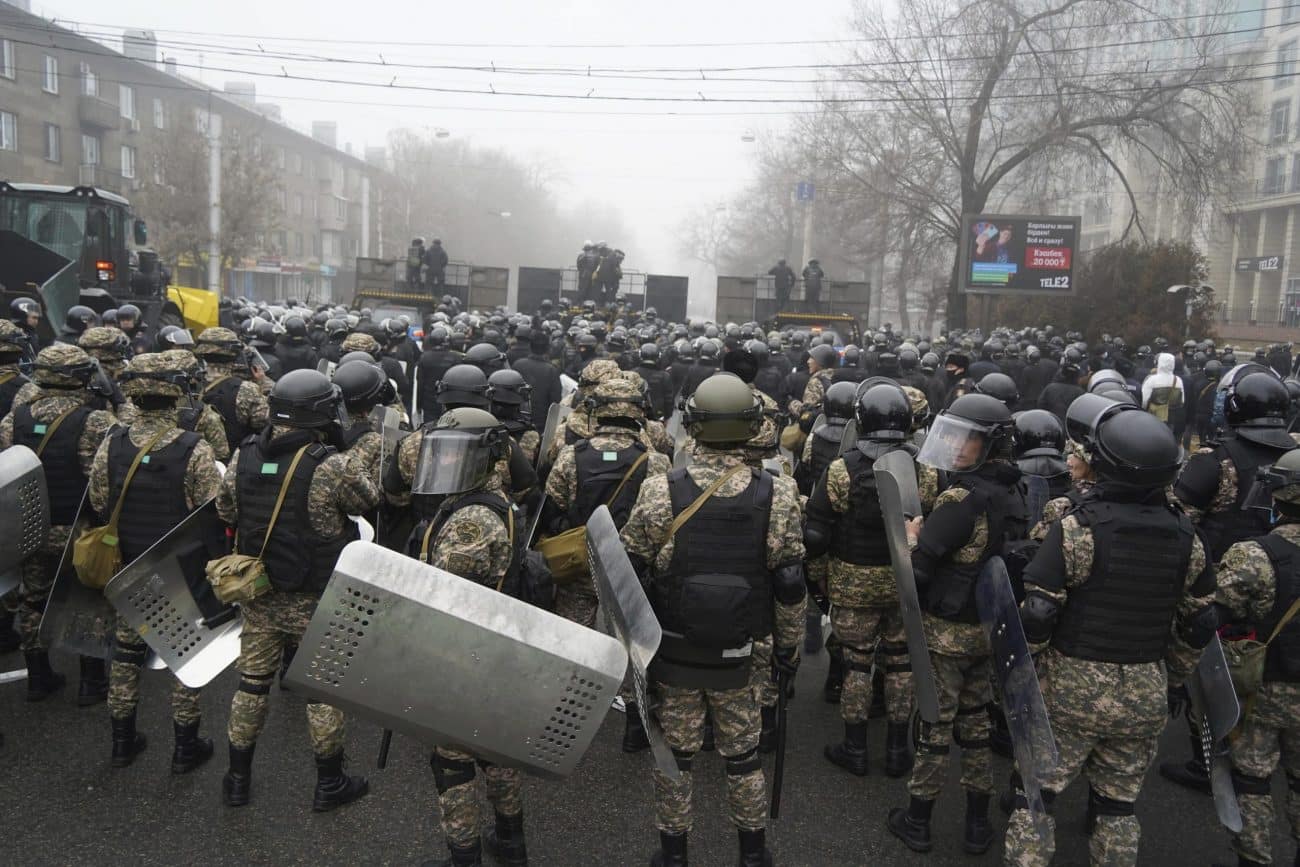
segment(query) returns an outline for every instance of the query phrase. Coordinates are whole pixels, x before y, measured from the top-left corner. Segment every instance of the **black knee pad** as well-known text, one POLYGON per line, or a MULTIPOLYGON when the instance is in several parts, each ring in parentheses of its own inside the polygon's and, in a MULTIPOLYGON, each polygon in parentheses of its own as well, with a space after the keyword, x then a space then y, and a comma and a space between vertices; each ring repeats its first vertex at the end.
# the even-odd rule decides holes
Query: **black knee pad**
POLYGON ((687 773, 691 771, 695 753, 690 751, 673 749, 673 753, 677 767, 680 772, 687 773))
POLYGON ((954 731, 954 742, 964 750, 987 749, 991 748, 991 740, 989 737, 969 738, 964 737, 959 731, 954 731))
POLYGON ((113 649, 111 661, 115 662, 142 667, 147 660, 148 648, 146 644, 142 643, 136 645, 128 645, 116 644, 113 649))
POLYGON ((253 695, 264 696, 269 694, 274 677, 273 675, 253 675, 242 672, 238 690, 253 695))
POLYGON ((762 760, 756 747, 739 755, 725 758, 726 772, 727 776, 743 776, 758 770, 762 768, 762 760))
MULTIPOLYGON (((1262 777, 1250 776, 1233 767, 1231 775, 1235 790, 1238 795, 1252 795, 1269 796, 1271 792, 1271 782, 1269 777, 1262 777)), ((1296 786, 1293 781, 1292 788, 1296 786)))
POLYGON ((1100 794, 1096 790, 1090 789, 1089 800, 1089 808, 1098 816, 1105 816, 1126 817, 1134 815, 1134 803, 1116 800, 1100 794))
POLYGON ((906 643, 898 643, 882 641, 879 646, 880 652, 886 656, 901 657, 906 657, 908 654, 908 648, 906 643))
POLYGON ((473 782, 476 772, 475 762, 471 760, 464 761, 451 759, 441 755, 435 751, 430 758, 430 764, 435 780, 437 791, 441 794, 457 786, 473 782))
POLYGON ((873 670, 873 666, 870 659, 863 661, 852 659, 848 654, 844 654, 844 668, 849 671, 854 671, 870 675, 873 670))
MULTIPOLYGON (((1014 799, 1014 809, 1029 810, 1028 798, 1023 789, 1023 784, 1018 774, 1013 772, 1012 784, 1015 790, 1014 799)), ((1054 815, 1054 806, 1056 798, 1056 793, 1046 789, 1040 789, 1040 793, 1046 812, 1050 815, 1054 815)))

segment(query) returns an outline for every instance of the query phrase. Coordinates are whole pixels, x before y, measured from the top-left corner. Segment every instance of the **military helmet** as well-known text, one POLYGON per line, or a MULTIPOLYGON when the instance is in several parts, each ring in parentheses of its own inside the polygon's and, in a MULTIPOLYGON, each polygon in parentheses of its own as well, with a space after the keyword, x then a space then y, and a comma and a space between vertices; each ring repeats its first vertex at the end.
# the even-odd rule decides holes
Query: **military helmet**
POLYGON ((1225 421, 1238 437, 1263 445, 1289 449, 1295 445, 1286 430, 1290 401, 1286 387, 1273 371, 1254 364, 1231 371, 1221 379, 1218 388, 1225 391, 1223 406, 1225 421))
POLYGON ((1087 462, 1094 472, 1112 484, 1145 489, 1158 489, 1173 483, 1181 466, 1183 451, 1169 427, 1161 420, 1133 405, 1117 402, 1099 394, 1084 394, 1073 401, 1067 411, 1067 430, 1072 440, 1082 445, 1087 455, 1087 462))
POLYGON ((1008 444, 1012 426, 1011 414, 1005 403, 988 395, 972 393, 960 396, 946 409, 937 416, 917 456, 917 461, 950 472, 971 472, 979 469, 992 457, 996 457, 1008 444))
POLYGON ((925 352, 920 360, 920 367, 923 372, 927 374, 932 374, 936 372, 939 366, 940 362, 939 356, 933 352, 925 352))
POLYGON ((270 420, 272 424, 298 428, 315 429, 323 428, 335 423, 342 423, 341 412, 342 398, 341 389, 320 372, 309 369, 299 369, 287 373, 276 382, 269 395, 270 420))
POLYGON ((1033 409, 1017 413, 1014 418, 1014 429, 1012 439, 1012 456, 1017 459, 1042 456, 1061 457, 1065 447, 1065 432, 1057 416, 1049 410, 1033 409))
POLYGON ((993 372, 985 375, 975 384, 975 392, 991 396, 1004 403, 1009 409, 1014 407, 1020 398, 1019 390, 1014 380, 1004 373, 993 372))
POLYGON ((340 349, 342 353, 357 351, 365 352, 377 358, 381 348, 376 339, 369 334, 362 332, 355 332, 348 335, 341 344, 340 349))
POLYGON ((87 306, 78 304, 69 308, 65 316, 65 328, 72 333, 81 334, 87 329, 98 325, 100 321, 94 310, 87 306))
POLYGON ((16 355, 20 356, 26 351, 27 343, 26 332, 8 319, 0 319, 0 362, 7 363, 12 363, 12 359, 5 361, 5 356, 16 355))
POLYGON ((700 443, 722 445, 743 443, 757 434, 762 423, 762 404, 750 387, 734 374, 721 371, 703 380, 686 403, 685 418, 692 436, 700 443))
POLYGON ((465 406, 451 409, 442 415, 431 428, 424 430, 421 436, 416 468, 412 481, 412 493, 418 495, 447 495, 467 492, 483 487, 489 479, 497 462, 509 453, 508 434, 498 419, 485 409, 465 406))
POLYGON ((32 374, 33 381, 42 388, 65 389, 78 389, 86 387, 98 369, 97 363, 85 350, 72 344, 58 343, 41 350, 36 358, 32 374))
POLYGON ((244 348, 242 343, 234 331, 223 327, 215 326, 204 329, 199 335, 194 345, 193 353, 198 357, 220 363, 236 361, 242 356, 244 348))
POLYGON ((42 312, 39 302, 29 297, 24 296, 16 298, 10 302, 10 318, 13 323, 25 325, 30 317, 35 316, 40 317, 42 312))
POLYGON ((842 419, 848 419, 854 416, 857 392, 857 384, 847 381, 834 383, 826 389, 822 405, 825 416, 842 419))
POLYGON ((639 420, 644 419, 643 392, 638 382, 626 376, 609 377, 597 384, 586 399, 586 403, 593 417, 597 419, 620 418, 639 420))
POLYGON ((471 364, 457 364, 449 369, 437 383, 436 392, 438 402, 444 406, 453 405, 478 408, 486 411, 490 403, 487 396, 488 386, 487 376, 481 369, 471 364))
POLYGON ((286 318, 282 323, 286 337, 292 342, 297 343, 301 343, 307 339, 308 329, 306 321, 300 316, 294 315, 286 318))
POLYGON ((579 376, 579 385, 589 387, 608 378, 620 375, 621 371, 617 363, 611 359, 596 359, 584 365, 579 376))
POLYGON ((202 377, 202 366, 196 357, 187 350, 174 349, 161 352, 140 354, 131 359, 119 378, 123 394, 132 398, 155 396, 178 399, 192 393, 197 389, 202 377))
POLYGON ((833 369, 838 365, 839 357, 833 346, 825 344, 816 344, 809 351, 809 355, 814 361, 820 369, 833 369))
POLYGON ((881 442, 904 441, 912 429, 914 416, 910 400, 901 387, 891 383, 881 382, 868 387, 857 397, 855 411, 859 439, 881 442))
POLYGON ((341 363, 336 367, 333 377, 333 383, 339 387, 345 407, 351 413, 366 412, 378 405, 387 405, 396 398, 396 392, 391 382, 380 366, 372 361, 353 360, 341 363))
POLYGON ((479 368, 486 374, 502 369, 505 362, 505 356, 497 346, 487 342, 481 342, 471 346, 465 354, 465 362, 479 368))
POLYGON ((1268 470, 1261 472, 1248 498, 1247 505, 1264 507, 1267 499, 1292 506, 1300 506, 1300 449, 1293 449, 1280 456, 1268 470))
POLYGON ((189 331, 176 325, 169 325, 160 329, 155 339, 155 352, 163 352, 182 347, 194 346, 195 342, 189 331))
POLYGON ((1099 393, 1107 383, 1118 383, 1122 386, 1126 386, 1125 378, 1116 370, 1110 369, 1105 369, 1094 372, 1089 378, 1087 391, 1091 393, 1099 393))
POLYGON ((503 369, 493 372, 488 378, 487 397, 492 405, 520 406, 530 401, 532 387, 517 370, 509 369, 503 369))
POLYGON ((87 329, 78 340, 78 345, 99 361, 101 365, 115 375, 129 359, 131 352, 130 342, 125 333, 114 327, 96 326, 87 329))
POLYGON ((641 343, 639 350, 639 359, 641 363, 653 366, 657 366, 661 357, 661 350, 658 344, 651 342, 641 343))

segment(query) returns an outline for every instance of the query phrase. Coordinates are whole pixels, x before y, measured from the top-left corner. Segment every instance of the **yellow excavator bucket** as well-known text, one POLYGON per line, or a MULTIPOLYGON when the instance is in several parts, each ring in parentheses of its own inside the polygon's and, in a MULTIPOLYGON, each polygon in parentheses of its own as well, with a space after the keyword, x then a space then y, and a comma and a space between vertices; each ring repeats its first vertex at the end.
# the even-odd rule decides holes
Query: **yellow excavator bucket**
POLYGON ((219 320, 219 299, 217 294, 207 290, 173 285, 168 287, 168 298, 179 309, 188 329, 196 336, 209 327, 217 327, 219 320))

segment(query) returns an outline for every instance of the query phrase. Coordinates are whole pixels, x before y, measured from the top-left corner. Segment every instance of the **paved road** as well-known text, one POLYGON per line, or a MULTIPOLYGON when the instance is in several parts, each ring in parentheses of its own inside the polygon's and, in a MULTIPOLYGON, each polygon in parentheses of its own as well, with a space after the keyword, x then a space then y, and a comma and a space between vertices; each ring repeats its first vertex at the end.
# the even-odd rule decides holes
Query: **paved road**
MULTIPOLYGON (((380 729, 355 719, 349 726, 350 769, 371 776, 371 795, 333 814, 317 815, 310 810, 314 774, 301 698, 273 691, 272 710, 254 762, 253 804, 235 811, 219 804, 220 779, 225 767, 224 724, 236 677, 228 671, 204 692, 205 730, 216 735, 218 757, 194 774, 173 778, 168 772, 172 736, 167 706, 170 677, 162 672, 146 673, 140 727, 151 738, 147 752, 129 769, 111 770, 107 708, 77 709, 74 689, 43 703, 27 705, 22 681, 0 685, 0 766, 8 783, 0 797, 0 834, 7 863, 15 865, 228 865, 232 864, 413 865, 442 847, 436 820, 435 791, 426 748, 396 736, 387 770, 374 769, 380 729)), ((1000 863, 1000 846, 978 859, 960 852, 962 797, 955 775, 936 809, 935 850, 928 858, 911 854, 884 830, 887 808, 906 802, 904 782, 883 777, 878 763, 883 751, 883 726, 872 725, 873 775, 854 779, 821 758, 822 745, 841 732, 837 711, 819 697, 827 657, 823 653, 805 662, 790 711, 791 733, 783 816, 768 836, 780 865, 992 865, 1000 863)), ((623 716, 612 711, 578 774, 560 784, 528 780, 525 794, 532 865, 644 865, 655 844, 648 755, 626 756, 619 750, 623 716)), ((1195 867, 1229 857, 1226 834, 1216 825, 1210 801, 1168 784, 1153 771, 1138 809, 1144 828, 1141 864, 1195 867)), ((691 863, 700 867, 735 864, 735 835, 725 819, 722 760, 708 753, 696 763, 696 825, 691 841, 691 863)), ((1080 831, 1087 788, 1076 783, 1058 802, 1058 865, 1087 864, 1086 840, 1080 831)), ((1162 754, 1182 757, 1186 742, 1178 726, 1169 727, 1162 754)), ((56 653, 55 667, 75 674, 76 660, 56 653)), ((15 654, 0 657, 0 672, 22 666, 15 654)), ((1278 836, 1275 851, 1290 858, 1291 844, 1278 836)), ((994 820, 1000 832, 1005 820, 994 807, 994 820)), ((997 773, 1005 780, 1006 763, 998 760, 997 773)))

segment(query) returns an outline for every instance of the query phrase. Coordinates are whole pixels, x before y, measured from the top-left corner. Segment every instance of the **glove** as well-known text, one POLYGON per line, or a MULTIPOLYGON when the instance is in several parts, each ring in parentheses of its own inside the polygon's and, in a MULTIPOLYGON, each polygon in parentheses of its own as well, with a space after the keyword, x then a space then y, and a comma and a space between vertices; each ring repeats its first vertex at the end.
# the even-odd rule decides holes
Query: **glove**
POLYGON ((1190 704, 1190 697, 1185 684, 1175 686, 1169 686, 1167 692, 1169 715, 1173 717, 1181 716, 1185 714, 1190 704))
POLYGON ((773 650, 773 666, 777 673, 787 675, 793 678, 797 672, 800 662, 800 658, 797 646, 786 648, 776 646, 773 650))

